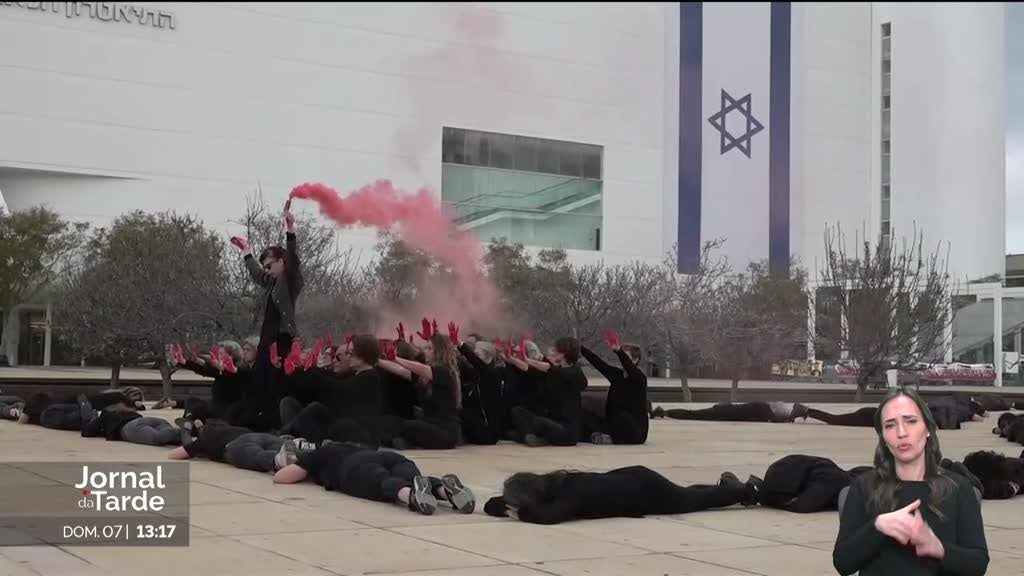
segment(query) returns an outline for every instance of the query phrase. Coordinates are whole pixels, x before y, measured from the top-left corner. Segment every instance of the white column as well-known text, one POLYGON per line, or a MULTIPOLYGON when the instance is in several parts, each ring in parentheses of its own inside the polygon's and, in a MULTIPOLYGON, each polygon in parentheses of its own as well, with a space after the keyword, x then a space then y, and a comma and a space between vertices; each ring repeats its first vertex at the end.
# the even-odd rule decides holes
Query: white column
POLYGON ((815 346, 816 324, 816 289, 810 288, 808 295, 807 337, 807 359, 812 361, 815 360, 815 346))
POLYGON ((51 326, 52 320, 52 304, 48 301, 46 305, 45 316, 45 329, 44 352, 44 366, 51 366, 51 356, 52 334, 51 326))
POLYGON ((1002 354, 1002 334, 1003 330, 1002 311, 1002 302, 1001 285, 997 285, 994 289, 993 294, 993 324, 994 364, 996 375, 994 386, 998 387, 1002 387, 1003 382, 1002 371, 1003 367, 1002 354))

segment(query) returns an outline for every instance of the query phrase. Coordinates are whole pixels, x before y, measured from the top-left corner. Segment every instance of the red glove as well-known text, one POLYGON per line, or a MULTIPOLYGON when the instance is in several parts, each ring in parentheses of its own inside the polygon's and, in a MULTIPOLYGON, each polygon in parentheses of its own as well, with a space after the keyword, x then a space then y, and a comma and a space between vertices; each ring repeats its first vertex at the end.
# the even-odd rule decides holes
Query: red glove
MULTIPOLYGON (((214 363, 219 364, 221 360, 221 349, 215 345, 211 345, 209 352, 210 362, 214 363)), ((223 372, 223 366, 221 366, 220 371, 223 372)))
POLYGON ((492 344, 495 348, 498 353, 502 353, 505 349, 505 343, 499 338, 495 338, 497 339, 492 340, 492 344))
POLYGON ((190 345, 190 360, 198 360, 198 346, 196 342, 192 342, 190 345))
POLYGON ((431 324, 427 318, 422 318, 422 331, 416 333, 420 338, 425 341, 429 340, 432 334, 431 329, 431 324))
POLYGON ((233 361, 233 357, 226 350, 222 349, 221 352, 221 362, 223 367, 223 371, 232 374, 237 373, 237 369, 233 361))
POLYGON ((271 364, 275 367, 280 368, 281 364, 281 361, 278 348, 276 341, 271 343, 269 352, 271 364))
POLYGON ((238 236, 234 236, 230 239, 230 243, 244 251, 248 248, 248 241, 238 236))
POLYGON ((437 319, 436 321, 436 318, 432 320, 431 327, 431 336, 439 333, 437 319))
POLYGON ((309 370, 315 366, 318 355, 315 351, 315 348, 309 351, 303 361, 303 366, 305 370, 309 370))
POLYGON ((395 341, 386 341, 384 347, 385 356, 389 361, 395 361, 397 357, 397 349, 395 341))
POLYGON ((284 359, 284 373, 287 375, 291 375, 295 371, 296 367, 296 363, 293 359, 293 355, 290 355, 284 359))
POLYGON ((616 351, 620 347, 620 343, 619 338, 617 332, 613 329, 609 328, 606 333, 606 337, 609 347, 616 351))
POLYGON ((459 343, 458 335, 459 337, 459 329, 457 325, 453 322, 449 322, 448 327, 449 338, 453 344, 457 346, 459 343))
POLYGON ((397 326, 398 341, 399 340, 405 341, 405 333, 404 324, 400 321, 397 326))
POLYGON ((519 345, 518 352, 518 356, 521 361, 526 361, 527 357, 526 350, 526 344, 527 340, 526 338, 522 338, 519 345))

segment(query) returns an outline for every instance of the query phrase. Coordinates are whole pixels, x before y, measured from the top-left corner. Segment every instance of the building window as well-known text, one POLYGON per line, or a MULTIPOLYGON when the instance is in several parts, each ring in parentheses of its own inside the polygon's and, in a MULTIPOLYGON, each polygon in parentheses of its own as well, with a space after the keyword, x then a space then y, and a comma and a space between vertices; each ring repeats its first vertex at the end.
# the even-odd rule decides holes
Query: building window
POLYGON ((883 241, 888 242, 891 231, 891 184, 892 164, 891 141, 891 85, 892 69, 891 46, 891 23, 882 23, 881 32, 881 104, 880 117, 881 121, 880 132, 881 136, 880 181, 881 192, 880 205, 880 231, 883 241))
POLYGON ((442 199, 457 225, 463 230, 473 230, 482 241, 501 238, 531 246, 586 250, 599 250, 601 241, 603 148, 595 145, 445 127, 442 136, 442 199))

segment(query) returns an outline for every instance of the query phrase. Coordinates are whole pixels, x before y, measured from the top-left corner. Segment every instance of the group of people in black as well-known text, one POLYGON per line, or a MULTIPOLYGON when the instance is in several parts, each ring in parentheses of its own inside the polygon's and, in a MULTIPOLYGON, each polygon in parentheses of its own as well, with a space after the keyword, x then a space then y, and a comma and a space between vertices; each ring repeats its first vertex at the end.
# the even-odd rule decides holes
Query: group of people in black
MULTIPOLYGON (((647 440, 650 417, 786 423, 811 417, 833 425, 874 426, 881 436, 880 406, 838 416, 796 404, 772 403, 724 404, 701 410, 650 408, 640 347, 621 343, 612 330, 606 340, 618 363, 612 364, 571 337, 558 338, 544 354, 531 340, 489 341, 474 333, 462 339, 454 322, 443 335, 435 322, 424 319, 417 340, 399 323, 395 340, 368 334, 348 336, 336 346, 327 336, 303 351, 294 313, 303 282, 293 220, 286 204, 286 247, 270 247, 254 258, 245 239, 233 238, 254 281, 263 289, 264 319, 260 334, 242 343, 226 342, 206 353, 169 346, 169 362, 214 379, 209 399, 187 398, 176 427, 161 419, 143 417, 141 398, 120 389, 70 400, 38 395, 27 401, 0 397, 0 416, 122 441, 175 446, 167 456, 177 459, 204 457, 245 469, 273 473, 274 483, 289 484, 309 479, 328 489, 371 500, 396 503, 423 514, 433 514, 441 502, 464 514, 475 511, 476 496, 454 473, 430 477, 400 451, 406 449, 452 449, 463 443, 487 445, 509 440, 532 446, 572 446, 582 441, 597 444, 644 444, 647 440), (610 383, 603 409, 584 405, 583 393, 589 385, 580 360, 585 360, 610 383)), ((601 473, 562 470, 545 474, 516 473, 504 482, 501 495, 489 500, 483 509, 490 515, 549 525, 575 519, 684 513, 739 504, 765 506, 800 513, 839 509, 852 482, 875 468, 844 469, 823 456, 789 455, 771 464, 762 477, 751 476, 745 481, 726 471, 714 484, 682 486, 647 468, 637 465, 601 473)), ((968 480, 981 498, 1008 498, 1019 494, 1024 483, 1024 459, 977 451, 960 462, 942 461, 942 468, 968 480)), ((1000 398, 952 397, 921 405, 939 429, 953 429, 992 410, 1008 410, 1000 398)), ((1024 418, 1004 413, 995 432, 1017 442, 1024 440, 1024 418)))

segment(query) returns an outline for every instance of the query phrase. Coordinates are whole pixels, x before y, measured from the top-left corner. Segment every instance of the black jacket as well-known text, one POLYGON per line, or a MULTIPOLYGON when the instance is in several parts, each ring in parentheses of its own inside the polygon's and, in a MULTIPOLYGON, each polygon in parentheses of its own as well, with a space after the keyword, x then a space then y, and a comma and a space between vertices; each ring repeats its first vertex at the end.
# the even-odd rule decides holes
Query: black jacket
MULTIPOLYGON (((264 290, 263 301, 271 298, 281 317, 281 332, 294 336, 298 334, 295 313, 296 301, 304 286, 304 280, 301 273, 296 237, 294 233, 287 233, 286 245, 287 255, 285 261, 285 273, 279 278, 275 278, 267 272, 263 270, 259 262, 249 253, 245 258, 245 263, 254 281, 264 290)), ((280 351, 283 355, 288 351, 280 351)))

